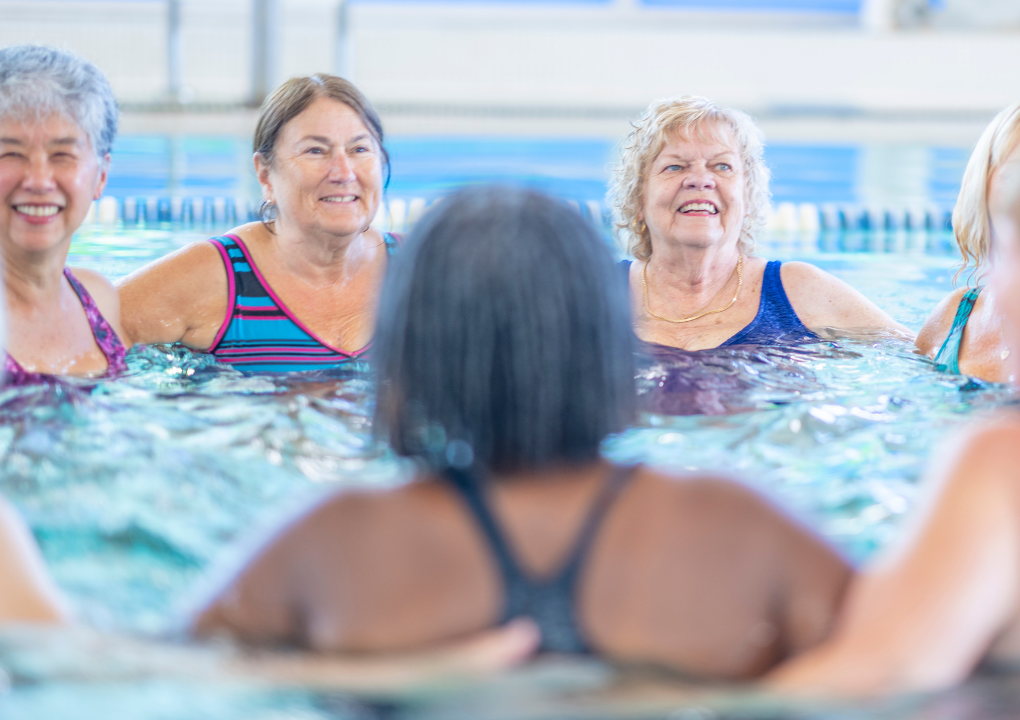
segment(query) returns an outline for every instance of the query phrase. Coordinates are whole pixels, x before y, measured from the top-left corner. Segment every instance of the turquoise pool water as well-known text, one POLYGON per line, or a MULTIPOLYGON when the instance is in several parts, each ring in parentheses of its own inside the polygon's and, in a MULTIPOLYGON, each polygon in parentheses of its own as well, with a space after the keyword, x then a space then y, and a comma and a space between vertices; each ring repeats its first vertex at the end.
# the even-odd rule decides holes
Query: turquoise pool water
MULTIPOLYGON (((211 564, 231 555, 237 539, 318 493, 355 484, 383 485, 407 481, 408 468, 370 440, 371 378, 364 376, 248 377, 179 348, 149 347, 131 351, 129 376, 116 381, 0 391, 0 489, 27 517, 58 582, 85 623, 105 631, 149 634, 164 630, 211 564)), ((642 460, 680 471, 714 469, 738 474, 812 522, 855 558, 865 558, 895 536, 901 520, 914 504, 926 458, 945 436, 973 416, 1013 400, 1004 386, 968 385, 966 379, 940 373, 903 341, 877 336, 818 343, 806 352, 727 350, 642 363, 639 385, 646 411, 635 427, 607 442, 605 453, 617 460, 642 460), (683 380, 683 392, 664 393, 677 377, 683 380)), ((117 641, 76 636, 68 641, 0 633, 0 662, 14 681, 14 693, 0 699, 2 718, 109 717, 128 707, 133 718, 457 717, 450 708, 385 715, 338 695, 239 682, 199 650, 121 648, 117 641)), ((955 257, 944 230, 777 233, 759 243, 759 253, 770 258, 810 260, 849 282, 907 325, 916 330, 932 306, 950 289, 955 257)), ((117 277, 214 229, 191 231, 172 226, 113 228, 95 225, 78 234, 69 261, 117 277)), ((556 686, 572 698, 598 697, 607 682, 606 670, 584 665, 528 671, 509 692, 522 709, 530 692, 556 686)), ((543 177, 570 173, 557 164, 541 171, 543 177)))

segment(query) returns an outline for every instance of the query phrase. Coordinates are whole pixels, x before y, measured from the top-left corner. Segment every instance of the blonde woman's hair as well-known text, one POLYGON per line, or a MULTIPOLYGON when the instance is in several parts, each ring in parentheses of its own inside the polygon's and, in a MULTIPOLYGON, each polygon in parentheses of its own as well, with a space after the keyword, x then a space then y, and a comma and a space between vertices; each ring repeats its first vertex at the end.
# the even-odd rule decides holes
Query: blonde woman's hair
POLYGON ((1000 112, 985 129, 968 161, 963 177, 957 202, 952 215, 952 228, 963 259, 953 281, 968 267, 973 266, 972 274, 982 269, 989 256, 991 236, 988 192, 991 176, 998 170, 1020 142, 1020 102, 1016 102, 1000 112))
POLYGON ((610 206, 614 210, 619 237, 629 253, 639 260, 647 260, 652 254, 650 234, 642 218, 647 170, 672 136, 695 133, 702 138, 711 131, 707 123, 720 124, 728 128, 743 164, 745 175, 745 200, 747 209, 738 242, 739 249, 746 254, 753 251, 756 237, 767 219, 770 206, 769 171, 764 162, 764 135, 749 115, 738 110, 717 107, 711 100, 697 96, 682 96, 652 102, 622 145, 618 161, 613 169, 607 198, 610 206))

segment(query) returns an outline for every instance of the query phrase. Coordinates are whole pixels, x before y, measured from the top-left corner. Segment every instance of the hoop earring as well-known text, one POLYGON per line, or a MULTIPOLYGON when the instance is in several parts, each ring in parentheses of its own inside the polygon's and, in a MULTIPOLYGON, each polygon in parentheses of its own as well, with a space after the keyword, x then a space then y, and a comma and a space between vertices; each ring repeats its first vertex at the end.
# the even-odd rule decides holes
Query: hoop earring
POLYGON ((277 216, 277 209, 276 204, 267 200, 262 200, 257 213, 259 220, 270 233, 275 234, 273 227, 269 225, 274 222, 277 216))
POLYGON ((647 228, 646 222, 642 221, 640 223, 640 230, 637 226, 638 221, 635 217, 631 224, 632 230, 638 235, 643 235, 647 228))

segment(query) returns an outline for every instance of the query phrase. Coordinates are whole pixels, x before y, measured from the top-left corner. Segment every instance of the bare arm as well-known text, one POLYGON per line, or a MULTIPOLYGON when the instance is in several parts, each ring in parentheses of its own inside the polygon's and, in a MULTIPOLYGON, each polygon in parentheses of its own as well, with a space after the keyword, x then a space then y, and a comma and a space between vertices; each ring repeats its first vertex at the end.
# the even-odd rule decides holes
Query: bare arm
POLYGON ((785 290, 795 311, 805 326, 811 329, 832 328, 852 330, 857 329, 884 329, 910 340, 914 338, 913 333, 895 320, 853 287, 843 281, 813 265, 802 262, 784 262, 781 268, 781 276, 785 290))
POLYGON ((1011 417, 969 433, 936 467, 929 503, 904 541, 853 583, 834 638, 779 669, 771 680, 779 690, 853 695, 935 689, 964 680, 1002 632, 1016 633, 1018 601, 1020 594, 1020 475, 1016 468, 1016 449, 1020 443, 1020 421, 1011 417))
POLYGON ((208 350, 225 319, 227 308, 228 283, 225 267, 219 251, 210 242, 197 242, 148 264, 118 282, 123 326, 132 342, 144 344, 182 342, 190 348, 208 350))
POLYGON ((919 353, 933 359, 949 333, 962 297, 966 293, 967 287, 955 290, 943 299, 933 310, 925 322, 917 336, 916 343, 919 353))
POLYGON ((39 622, 52 623, 65 621, 67 617, 58 593, 47 573, 41 556, 29 532, 15 512, 0 498, 0 578, 4 578, 0 590, 0 622, 39 622))

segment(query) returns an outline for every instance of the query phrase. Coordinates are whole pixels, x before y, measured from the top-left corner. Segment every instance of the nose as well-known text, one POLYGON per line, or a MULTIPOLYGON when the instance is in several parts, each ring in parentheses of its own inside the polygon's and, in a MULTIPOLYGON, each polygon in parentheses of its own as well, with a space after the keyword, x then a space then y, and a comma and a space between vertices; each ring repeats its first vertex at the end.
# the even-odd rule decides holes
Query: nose
POLYGON ((684 180, 684 188, 694 190, 704 190, 715 189, 716 185, 715 177, 709 172, 707 167, 699 166, 693 166, 684 180))
POLYGON ((339 152, 333 157, 330 168, 329 180, 333 182, 344 184, 352 182, 356 178, 351 160, 345 152, 339 152))
POLYGON ((30 192, 39 193, 51 192, 56 186, 53 167, 46 155, 35 155, 29 159, 21 184, 22 189, 30 192))

